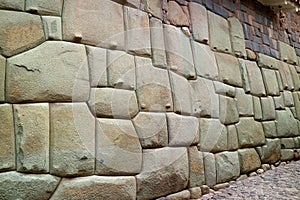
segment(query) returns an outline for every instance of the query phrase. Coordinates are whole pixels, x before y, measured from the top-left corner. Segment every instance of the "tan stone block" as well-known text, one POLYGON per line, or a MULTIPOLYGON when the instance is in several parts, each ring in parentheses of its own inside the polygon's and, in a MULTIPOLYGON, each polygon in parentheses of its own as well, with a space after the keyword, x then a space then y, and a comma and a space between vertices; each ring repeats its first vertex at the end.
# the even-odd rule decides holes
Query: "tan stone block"
POLYGON ((189 188, 194 187, 201 186, 205 184, 204 164, 203 160, 203 156, 202 152, 198 151, 197 147, 195 145, 194 147, 190 147, 188 150, 189 158, 189 188))
POLYGON ((259 68, 256 63, 256 62, 249 61, 245 61, 246 67, 248 74, 249 81, 250 87, 250 91, 252 95, 260 96, 264 96, 266 95, 265 88, 261 72, 259 68))
POLYGON ((2 9, 17 10, 23 11, 25 6, 25 0, 13 0, 15 1, 7 0, 0 0, 0 8, 2 9))
POLYGON ((6 59, 2 56, 0 54, 0 102, 4 102, 5 100, 5 76, 6 72, 5 74, 6 70, 6 59))
POLYGON ((250 95, 245 94, 244 90, 239 88, 236 88, 236 92, 237 106, 239 113, 240 116, 253 116, 254 114, 253 103, 252 96, 250 95))
POLYGON ((222 183, 236 178, 239 177, 240 173, 240 166, 238 154, 235 150, 235 152, 223 152, 216 154, 215 155, 216 166, 217 178, 217 183, 222 183))
POLYGON ((247 173, 253 171, 254 171, 260 167, 261 165, 260 157, 259 156, 255 150, 254 148, 249 148, 247 149, 239 149, 238 152, 240 164, 240 169, 241 173, 247 173))
MULTIPOLYGON (((203 152, 204 165, 205 171, 205 184, 210 187, 214 186, 216 183, 217 178, 216 171, 215 157, 214 154, 210 153, 207 153, 203 152)), ((202 192, 203 194, 203 191, 202 192)))
POLYGON ((274 120, 275 118, 275 107, 274 102, 272 97, 261 97, 260 100, 261 100, 262 116, 262 120, 274 120))
POLYGON ((60 17, 46 16, 42 16, 43 23, 45 35, 45 38, 49 40, 62 40, 62 30, 61 19, 60 17))
POLYGON ((189 190, 183 190, 183 191, 169 195, 167 197, 168 199, 173 200, 190 200, 190 194, 189 190))
POLYGON ((185 26, 189 27, 189 19, 187 15, 185 13, 181 6, 175 1, 169 1, 168 3, 168 7, 167 18, 170 23, 176 26, 185 26))
POLYGON ((196 187, 192 188, 189 188, 190 194, 190 198, 193 199, 197 199, 201 197, 202 196, 202 192, 200 187, 196 187))
POLYGON ((198 3, 190 2, 189 5, 189 9, 191 18, 192 30, 194 40, 198 41, 199 42, 208 43, 209 41, 208 25, 207 12, 206 8, 198 3))
POLYGON ((242 25, 238 18, 234 17, 231 17, 227 19, 229 24, 230 34, 232 49, 233 52, 236 56, 246 58, 247 54, 246 55, 245 45, 245 41, 243 29, 242 25))
POLYGON ((237 103, 235 99, 228 97, 220 95, 219 94, 220 110, 220 122, 226 125, 236 123, 239 121, 239 113, 237 107, 237 103))
POLYGON ((63 4, 64 1, 62 0, 26 0, 26 4, 25 10, 31 12, 37 13, 43 15, 50 15, 61 16, 63 4))
POLYGON ((163 2, 160 0, 146 0, 145 3, 145 10, 150 13, 154 16, 160 19, 162 19, 163 15, 162 4, 163 2))
POLYGON ((290 64, 298 64, 298 58, 296 54, 296 52, 294 48, 294 47, 291 46, 283 42, 279 41, 278 40, 278 45, 281 58, 281 60, 290 64))
POLYGON ((263 78, 265 85, 267 95, 279 95, 279 90, 278 83, 276 75, 276 72, 274 70, 266 69, 262 68, 261 70, 262 72, 263 78))

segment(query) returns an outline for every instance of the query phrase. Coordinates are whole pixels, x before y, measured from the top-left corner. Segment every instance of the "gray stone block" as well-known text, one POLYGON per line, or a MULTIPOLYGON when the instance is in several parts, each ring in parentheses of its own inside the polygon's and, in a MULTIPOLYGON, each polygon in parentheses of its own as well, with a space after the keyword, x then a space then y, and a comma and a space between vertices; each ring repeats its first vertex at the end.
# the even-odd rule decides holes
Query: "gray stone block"
POLYGON ((232 98, 220 95, 219 94, 220 108, 220 119, 221 123, 225 124, 225 125, 237 123, 239 120, 239 112, 238 112, 236 100, 232 98))
POLYGON ((49 40, 62 40, 62 30, 61 19, 60 17, 46 16, 42 16, 43 23, 45 35, 45 38, 49 40))
POLYGON ((216 167, 217 177, 217 183, 222 183, 236 178, 240 176, 240 166, 238 154, 235 150, 235 152, 223 152, 215 154, 216 167))
POLYGON ((4 102, 5 100, 5 83, 6 61, 5 57, 4 57, 0 55, 0 102, 4 102))
POLYGON ((258 54, 258 66, 263 68, 272 69, 278 69, 278 65, 279 61, 278 60, 274 58, 269 56, 262 53, 258 53, 257 56, 258 54))
POLYGON ((198 150, 196 146, 192 147, 191 146, 188 150, 189 160, 189 188, 191 188, 204 185, 205 183, 204 164, 203 157, 203 153, 199 151, 198 150))
POLYGON ((291 91, 284 90, 283 93, 283 98, 285 107, 294 107, 294 102, 293 95, 291 91))
POLYGON ((209 41, 208 25, 207 12, 206 8, 198 3, 190 2, 189 4, 189 8, 190 14, 194 40, 199 42, 208 43, 209 41))
POLYGON ((276 72, 276 75, 278 83, 279 91, 282 92, 284 88, 283 85, 282 79, 279 71, 278 70, 274 71, 276 72))
POLYGON ((280 155, 281 161, 288 161, 293 160, 294 156, 294 150, 290 149, 281 149, 281 157, 280 155))
POLYGON ((218 94, 231 97, 235 97, 236 95, 236 88, 232 86, 216 81, 214 81, 215 91, 218 94))
POLYGON ((255 96, 252 96, 253 100, 254 115, 254 119, 256 120, 260 120, 258 121, 262 120, 262 109, 261 105, 260 98, 255 96))
POLYGON ((267 163, 272 164, 276 162, 280 159, 280 139, 266 139, 266 143, 265 145, 261 147, 257 147, 256 150, 260 156, 262 164, 263 163, 267 163))
POLYGON ((293 97, 295 108, 296 113, 296 117, 299 121, 300 117, 300 92, 293 92, 293 97))
POLYGON ((233 52, 236 56, 246 58, 247 56, 245 48, 245 41, 243 29, 242 25, 238 18, 234 17, 231 17, 227 19, 229 24, 230 34, 231 43, 233 52))
POLYGON ((250 148, 246 149, 239 149, 238 151, 240 166, 241 167, 240 169, 241 173, 247 173, 253 171, 254 171, 260 167, 261 165, 261 161, 259 156, 255 150, 254 148, 250 148))
POLYGON ((261 100, 262 116, 262 120, 274 120, 275 118, 275 107, 274 102, 272 97, 261 97, 260 100, 261 100))
POLYGON ((273 97, 275 108, 275 109, 280 110, 284 109, 285 107, 284 101, 283 92, 280 92, 280 96, 275 96, 273 97))
POLYGON ((263 69, 261 69, 263 77, 263 78, 265 85, 267 95, 279 95, 279 90, 278 83, 276 75, 276 71, 268 69, 261 68, 263 69))
POLYGON ((231 125, 227 126, 227 149, 230 151, 238 149, 239 145, 237 131, 235 125, 231 125))
MULTIPOLYGON (((289 67, 289 65, 283 62, 279 62, 279 70, 280 76, 282 81, 283 89, 292 90, 294 89, 294 86, 292 77, 289 67)), ((278 81, 280 81, 279 79, 278 81)))
POLYGON ((63 4, 63 0, 26 0, 26 4, 25 10, 31 12, 35 12, 41 15, 50 15, 61 16, 63 4))
MULTIPOLYGON (((145 6, 145 10, 150 13, 154 16, 160 19, 164 18, 163 17, 163 13, 162 4, 163 4, 161 0, 146 0, 145 2, 144 0, 145 6)), ((139 2, 141 1, 137 0, 135 1, 139 1, 139 2)))
POLYGON ((249 61, 245 61, 246 68, 248 73, 249 82, 250 86, 250 91, 252 95, 259 96, 264 96, 266 95, 265 88, 261 72, 258 66, 257 66, 256 62, 249 61))
POLYGON ((295 147, 294 138, 282 138, 280 139, 281 143, 281 149, 294 149, 295 147))
POLYGON ((236 92, 237 106, 239 113, 240 116, 253 116, 254 114, 253 103, 252 96, 250 95, 245 94, 244 89, 238 88, 236 88, 236 92))
POLYGON ((183 191, 172 194, 167 196, 166 198, 169 200, 190 200, 190 194, 189 190, 183 190, 183 191))
POLYGON ((217 176, 216 167, 215 158, 214 154, 210 153, 207 153, 203 152, 203 156, 205 173, 205 184, 210 187, 214 186, 215 185, 217 180, 217 176))
POLYGON ((294 90, 298 91, 300 88, 300 81, 299 76, 294 65, 289 65, 289 67, 292 78, 294 86, 294 90))
POLYGON ((277 136, 277 132, 276 125, 274 121, 264 121, 266 122, 262 122, 264 133, 266 138, 276 138, 277 136))
POLYGON ((278 137, 284 137, 295 136, 299 135, 298 124, 297 120, 294 117, 290 109, 286 108, 285 110, 277 110, 276 113, 276 121, 277 133, 278 137))
POLYGON ((241 59, 237 59, 239 60, 239 62, 241 73, 243 85, 243 87, 245 91, 245 93, 250 93, 251 90, 249 81, 248 74, 246 67, 246 63, 245 60, 241 59))
POLYGON ((0 7, 1 9, 18 10, 23 11, 25 7, 25 0, 13 0, 15 1, 7 0, 0 0, 0 7))
POLYGON ((290 64, 298 64, 298 58, 296 54, 296 52, 294 48, 295 47, 290 46, 290 45, 280 41, 278 41, 278 45, 280 54, 281 60, 290 64))

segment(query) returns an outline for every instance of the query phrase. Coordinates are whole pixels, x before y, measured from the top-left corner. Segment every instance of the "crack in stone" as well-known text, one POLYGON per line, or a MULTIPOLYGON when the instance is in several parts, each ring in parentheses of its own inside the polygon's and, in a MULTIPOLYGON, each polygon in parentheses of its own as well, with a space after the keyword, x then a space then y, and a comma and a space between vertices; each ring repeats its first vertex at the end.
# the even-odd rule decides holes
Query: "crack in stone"
POLYGON ((30 69, 24 65, 14 64, 14 66, 21 68, 23 68, 27 71, 32 72, 36 72, 40 73, 42 72, 38 69, 30 69))

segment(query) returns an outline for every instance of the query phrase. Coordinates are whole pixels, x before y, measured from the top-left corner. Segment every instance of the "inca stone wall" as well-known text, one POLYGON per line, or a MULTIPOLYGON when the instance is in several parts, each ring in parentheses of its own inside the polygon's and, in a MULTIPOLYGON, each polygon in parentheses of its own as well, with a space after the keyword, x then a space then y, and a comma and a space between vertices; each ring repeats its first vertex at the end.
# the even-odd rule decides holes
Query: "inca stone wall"
MULTIPOLYGON (((226 186, 229 181, 243 178, 261 168, 268 168, 272 164, 293 159, 300 147, 300 76, 299 58, 294 47, 282 41, 277 41, 279 58, 247 47, 245 25, 236 15, 221 16, 217 7, 207 8, 208 1, 189 2, 182 0, 173 1, 149 0, 0 0, 0 199, 6 200, 17 199, 153 199, 166 196, 170 199, 188 199, 197 198, 210 187, 216 189, 226 186)), ((229 1, 234 5, 241 5, 242 1, 229 1)), ((240 6, 236 12, 243 10, 240 6)))

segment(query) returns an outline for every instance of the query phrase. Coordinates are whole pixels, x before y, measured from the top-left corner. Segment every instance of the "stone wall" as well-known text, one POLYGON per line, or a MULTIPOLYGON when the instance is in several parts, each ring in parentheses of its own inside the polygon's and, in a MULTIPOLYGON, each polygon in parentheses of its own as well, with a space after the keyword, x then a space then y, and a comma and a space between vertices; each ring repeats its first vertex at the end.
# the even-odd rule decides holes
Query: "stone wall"
MULTIPOLYGON (((170 199, 183 199, 198 198, 208 188, 203 185, 216 189, 229 182, 248 175, 260 168, 282 161, 292 160, 300 147, 300 103, 299 58, 296 53, 296 45, 272 38, 268 39, 276 44, 276 56, 249 47, 248 29, 237 13, 247 12, 245 6, 252 7, 250 1, 205 1, 189 2, 182 0, 173 1, 149 0, 15 0, 0 0, 0 153, 0 199, 153 199, 166 196, 170 199), (224 14, 230 5, 236 9, 224 14)), ((263 44, 264 34, 258 44, 273 48, 270 44, 263 44)), ((271 13, 268 18, 275 16, 271 13)))

